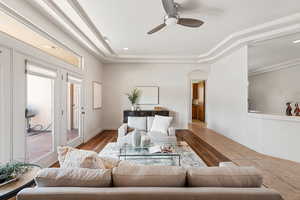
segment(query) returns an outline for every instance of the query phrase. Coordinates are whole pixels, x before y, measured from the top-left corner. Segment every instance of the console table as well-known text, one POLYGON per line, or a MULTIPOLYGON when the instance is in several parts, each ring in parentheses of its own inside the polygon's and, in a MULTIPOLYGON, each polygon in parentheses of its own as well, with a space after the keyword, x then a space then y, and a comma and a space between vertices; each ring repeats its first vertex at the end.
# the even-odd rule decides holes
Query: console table
POLYGON ((123 123, 127 123, 128 122, 128 118, 129 116, 138 117, 145 117, 158 115, 165 116, 169 116, 169 111, 167 110, 146 110, 136 111, 127 110, 123 111, 123 123))

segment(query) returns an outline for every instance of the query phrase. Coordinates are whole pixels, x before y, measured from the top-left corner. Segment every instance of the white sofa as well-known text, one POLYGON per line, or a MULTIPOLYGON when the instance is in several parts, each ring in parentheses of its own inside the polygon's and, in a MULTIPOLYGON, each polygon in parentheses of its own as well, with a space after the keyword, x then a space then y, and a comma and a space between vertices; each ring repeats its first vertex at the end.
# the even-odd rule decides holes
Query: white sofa
POLYGON ((274 190, 262 187, 263 178, 260 172, 254 168, 250 167, 191 167, 185 168, 174 166, 145 166, 123 165, 120 164, 112 169, 102 169, 58 168, 44 169, 40 171, 35 179, 37 187, 24 189, 17 196, 17 200, 154 200, 246 200, 283 200, 280 194, 274 190))
POLYGON ((118 130, 118 140, 117 138, 118 145, 122 146, 123 145, 127 143, 127 144, 131 144, 132 142, 132 138, 133 132, 127 132, 129 127, 130 128, 145 132, 145 134, 149 136, 151 140, 152 143, 157 144, 172 144, 177 142, 176 136, 175 133, 175 128, 173 127, 169 127, 167 132, 151 131, 151 128, 153 123, 154 117, 128 117, 128 123, 126 124, 122 124, 122 125, 118 130))

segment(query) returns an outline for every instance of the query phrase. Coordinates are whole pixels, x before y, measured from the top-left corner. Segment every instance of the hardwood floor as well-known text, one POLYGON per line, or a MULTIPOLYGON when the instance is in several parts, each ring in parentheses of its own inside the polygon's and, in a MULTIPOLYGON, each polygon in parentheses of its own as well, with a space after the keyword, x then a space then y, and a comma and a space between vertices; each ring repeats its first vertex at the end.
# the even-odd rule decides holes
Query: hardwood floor
MULTIPOLYGON (((188 130, 178 130, 176 134, 179 141, 186 141, 189 145, 202 159, 208 166, 218 166, 219 162, 231 161, 229 159, 224 156, 219 152, 207 143, 188 130)), ((117 138, 117 134, 116 131, 103 131, 103 132, 96 136, 86 143, 79 146, 78 148, 81 149, 88 150, 92 150, 98 152, 99 152, 104 148, 107 143, 111 142, 115 142, 117 138)), ((59 167, 58 162, 51 167, 59 167)))
MULTIPOLYGON (((178 140, 186 141, 190 146, 208 166, 218 166, 219 162, 231 161, 240 166, 253 166, 262 171, 264 178, 264 186, 275 189, 281 193, 285 200, 300 200, 300 164, 298 163, 281 159, 275 158, 258 153, 215 132, 205 128, 191 124, 188 130, 180 130, 176 132, 178 140)), ((79 146, 80 149, 91 150, 99 152, 104 148, 107 143, 116 141, 117 137, 116 131, 103 131, 102 133, 93 138, 88 142, 79 146)), ((57 163, 54 167, 58 167, 57 163)))
POLYGON ((182 140, 188 143, 189 145, 208 166, 218 166, 220 161, 221 162, 226 162, 231 160, 229 159, 223 155, 210 145, 203 140, 198 137, 192 132, 188 130, 180 130, 176 133, 178 140, 182 140))
POLYGON ((264 178, 264 185, 269 188, 273 188, 281 193, 285 200, 300 200, 300 163, 294 162, 265 155, 256 152, 228 138, 206 128, 200 128, 190 123, 189 129, 194 135, 210 145, 224 156, 239 166, 253 166, 262 171, 264 178))

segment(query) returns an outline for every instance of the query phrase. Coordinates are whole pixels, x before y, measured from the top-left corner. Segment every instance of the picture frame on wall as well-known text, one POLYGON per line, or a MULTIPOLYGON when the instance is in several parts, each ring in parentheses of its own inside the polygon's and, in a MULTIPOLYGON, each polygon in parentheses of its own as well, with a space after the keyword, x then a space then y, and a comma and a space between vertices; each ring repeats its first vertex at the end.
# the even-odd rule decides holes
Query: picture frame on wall
POLYGON ((139 99, 139 105, 158 105, 159 103, 159 87, 157 86, 138 86, 136 87, 141 93, 141 95, 139 99))
POLYGON ((102 83, 95 81, 93 81, 92 84, 93 100, 93 108, 94 110, 98 110, 102 108, 102 83))

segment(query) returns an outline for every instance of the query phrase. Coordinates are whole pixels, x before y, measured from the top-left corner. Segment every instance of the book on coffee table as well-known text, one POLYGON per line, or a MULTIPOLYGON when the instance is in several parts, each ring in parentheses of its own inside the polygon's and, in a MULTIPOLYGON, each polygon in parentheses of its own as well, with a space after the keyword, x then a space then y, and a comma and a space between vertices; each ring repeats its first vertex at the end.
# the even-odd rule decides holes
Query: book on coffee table
POLYGON ((159 146, 152 146, 154 147, 149 147, 149 152, 150 154, 161 153, 161 147, 159 146))

